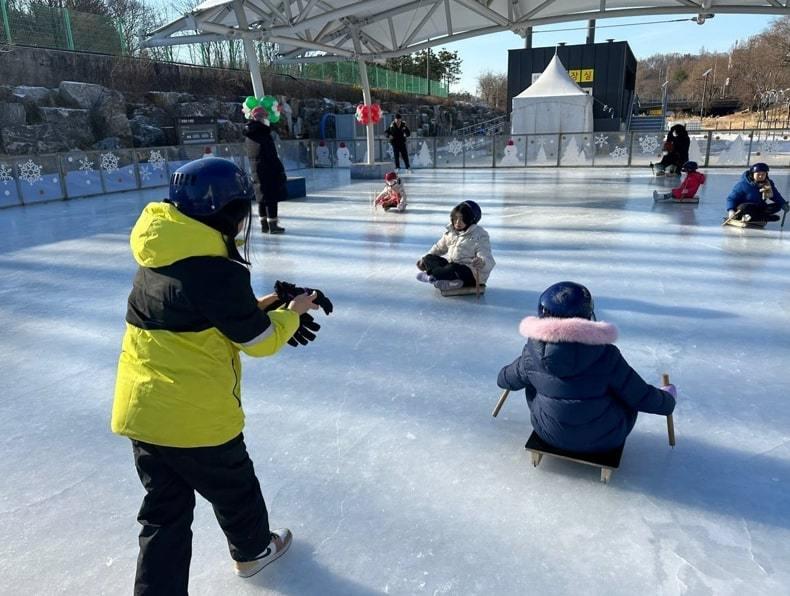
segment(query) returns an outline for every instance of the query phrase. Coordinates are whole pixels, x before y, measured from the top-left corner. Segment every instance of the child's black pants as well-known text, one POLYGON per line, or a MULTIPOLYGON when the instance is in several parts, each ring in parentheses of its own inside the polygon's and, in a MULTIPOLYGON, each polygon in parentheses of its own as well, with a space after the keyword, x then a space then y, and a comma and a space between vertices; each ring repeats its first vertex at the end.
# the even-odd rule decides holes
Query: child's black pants
POLYGON ((422 260, 426 272, 438 280, 451 280, 460 279, 464 282, 464 286, 471 287, 476 285, 474 274, 468 266, 458 263, 450 263, 445 258, 435 255, 429 254, 424 256, 422 260))
POLYGON ((158 446, 132 440, 134 458, 139 477, 146 491, 138 516, 142 529, 139 535, 139 550, 134 595, 187 595, 192 533, 191 529, 196 492, 212 504, 216 518, 228 541, 231 557, 238 562, 252 560, 268 546, 270 539, 268 513, 242 434, 228 442, 215 447, 179 448, 158 446))

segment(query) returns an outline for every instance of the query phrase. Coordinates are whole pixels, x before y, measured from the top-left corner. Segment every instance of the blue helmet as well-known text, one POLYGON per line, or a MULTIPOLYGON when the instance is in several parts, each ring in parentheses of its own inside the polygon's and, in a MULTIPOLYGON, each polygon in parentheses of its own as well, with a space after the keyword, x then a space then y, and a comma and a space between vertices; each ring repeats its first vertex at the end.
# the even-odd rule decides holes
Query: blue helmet
POLYGON ((688 161, 683 164, 683 165, 681 169, 682 171, 687 172, 693 172, 697 170, 698 166, 697 162, 693 161, 688 161))
POLYGON ((542 293, 539 300, 538 313, 540 317, 569 318, 582 318, 594 321, 594 308, 592 296, 588 289, 578 283, 566 281, 554 284, 542 293))
POLYGON ((766 174, 769 170, 769 166, 766 163, 762 162, 759 162, 752 165, 749 170, 751 173, 760 172, 766 172, 766 174))
POLYGON ((220 158, 201 158, 183 165, 172 174, 170 181, 169 200, 181 212, 190 217, 205 217, 216 213, 233 201, 240 200, 253 201, 254 192, 247 174, 231 161, 220 158))

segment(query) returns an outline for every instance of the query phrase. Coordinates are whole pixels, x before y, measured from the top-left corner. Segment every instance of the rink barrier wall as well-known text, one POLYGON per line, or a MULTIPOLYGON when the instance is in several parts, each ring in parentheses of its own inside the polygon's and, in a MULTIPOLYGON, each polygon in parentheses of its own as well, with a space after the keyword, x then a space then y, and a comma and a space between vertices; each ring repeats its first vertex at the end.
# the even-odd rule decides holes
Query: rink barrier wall
MULTIPOLYGON (((0 156, 0 208, 114 192, 166 186, 171 173, 187 162, 203 156, 208 146, 213 155, 230 159, 249 171, 249 166, 243 144, 218 144, 70 152, 50 155, 0 156)), ((514 169, 529 167, 643 167, 661 159, 664 134, 644 132, 603 132, 467 137, 409 138, 408 149, 413 169, 458 168, 491 168, 514 169)), ((790 130, 743 130, 739 131, 696 131, 691 134, 690 159, 698 162, 701 168, 744 167, 761 160, 773 167, 790 167, 790 130)), ((366 141, 357 139, 317 140, 279 140, 276 146, 287 171, 316 168, 341 168, 367 161, 366 141)), ((389 162, 392 158, 392 150, 386 138, 375 141, 375 160, 389 162)))

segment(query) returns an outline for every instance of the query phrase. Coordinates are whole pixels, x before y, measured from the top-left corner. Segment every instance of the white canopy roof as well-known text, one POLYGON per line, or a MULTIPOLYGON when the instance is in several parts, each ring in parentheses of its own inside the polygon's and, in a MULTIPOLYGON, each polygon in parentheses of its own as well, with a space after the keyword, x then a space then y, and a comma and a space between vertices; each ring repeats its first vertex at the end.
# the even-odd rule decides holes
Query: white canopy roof
POLYGON ((635 0, 206 0, 191 12, 149 34, 144 46, 174 45, 231 39, 249 39, 279 43, 281 57, 301 62, 346 59, 380 60, 410 53, 428 47, 501 31, 509 30, 523 35, 529 27, 554 23, 592 19, 685 13, 689 14, 744 13, 775 15, 790 14, 788 1, 769 0, 660 0, 649 2, 635 0))
POLYGON ((572 80, 556 53, 546 68, 536 81, 516 96, 516 98, 539 97, 549 97, 579 95, 588 95, 572 80))

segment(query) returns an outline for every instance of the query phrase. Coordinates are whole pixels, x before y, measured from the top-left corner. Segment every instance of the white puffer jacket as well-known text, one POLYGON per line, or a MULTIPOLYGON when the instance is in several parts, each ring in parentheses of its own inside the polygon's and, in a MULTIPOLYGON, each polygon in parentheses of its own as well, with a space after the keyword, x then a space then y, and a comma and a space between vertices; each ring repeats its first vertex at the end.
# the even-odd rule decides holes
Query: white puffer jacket
POLYGON ((434 245, 428 253, 446 258, 450 262, 455 262, 465 265, 474 271, 472 260, 477 256, 485 261, 479 272, 479 280, 481 284, 486 282, 495 264, 491 249, 489 236, 486 229, 474 224, 461 232, 456 231, 451 224, 447 226, 447 230, 441 238, 434 245))

